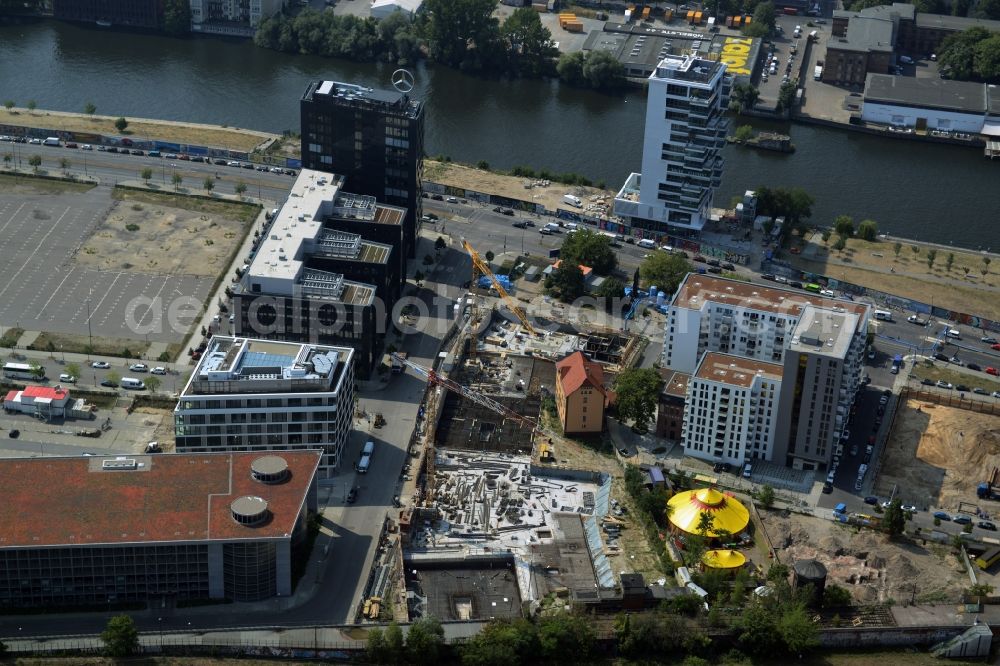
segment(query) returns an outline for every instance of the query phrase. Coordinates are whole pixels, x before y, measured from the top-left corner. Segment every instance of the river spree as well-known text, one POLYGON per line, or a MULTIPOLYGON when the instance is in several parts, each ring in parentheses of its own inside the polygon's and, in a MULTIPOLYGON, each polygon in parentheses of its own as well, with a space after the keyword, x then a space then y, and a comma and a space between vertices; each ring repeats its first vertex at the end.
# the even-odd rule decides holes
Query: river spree
MULTIPOLYGON (((94 102, 100 114, 185 120, 275 131, 298 130, 298 101, 309 80, 328 78, 387 87, 393 66, 283 54, 256 48, 250 42, 210 38, 176 39, 46 21, 34 23, 0 26, 0 98, 15 100, 20 107, 33 98, 40 108, 81 112, 87 102, 94 102)), ((840 213, 878 220, 881 229, 897 235, 970 247, 1000 247, 1000 163, 989 163, 978 149, 925 144, 843 132, 812 126, 787 126, 798 151, 790 156, 727 146, 724 180, 716 203, 726 205, 732 196, 759 185, 803 187, 816 198, 813 221, 827 225, 840 213)), ((640 90, 608 95, 569 88, 554 81, 492 80, 468 77, 448 68, 417 67, 414 96, 427 102, 426 148, 429 155, 443 154, 462 162, 486 161, 501 168, 522 164, 557 172, 577 172, 615 188, 640 165, 645 98, 640 90)))

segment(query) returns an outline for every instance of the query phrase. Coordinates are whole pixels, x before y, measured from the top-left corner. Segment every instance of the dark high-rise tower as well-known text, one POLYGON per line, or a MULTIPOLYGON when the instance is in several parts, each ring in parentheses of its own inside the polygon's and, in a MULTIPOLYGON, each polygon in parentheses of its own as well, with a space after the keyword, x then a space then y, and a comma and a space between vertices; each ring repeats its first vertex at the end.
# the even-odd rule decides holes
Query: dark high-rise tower
POLYGON ((424 119, 423 104, 396 90, 377 90, 352 84, 330 81, 312 82, 301 98, 302 167, 344 175, 350 192, 373 196, 380 202, 406 208, 406 218, 403 227, 403 257, 414 258, 416 226, 422 213, 421 200, 424 119))

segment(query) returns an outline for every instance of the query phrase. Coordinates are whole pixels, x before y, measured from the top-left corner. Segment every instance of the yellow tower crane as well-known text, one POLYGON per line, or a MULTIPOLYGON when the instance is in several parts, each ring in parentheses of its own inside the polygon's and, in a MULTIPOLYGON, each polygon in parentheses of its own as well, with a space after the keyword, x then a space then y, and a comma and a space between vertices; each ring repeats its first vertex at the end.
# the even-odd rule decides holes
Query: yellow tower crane
POLYGON ((507 292, 491 270, 488 265, 474 248, 464 239, 462 239, 462 246, 469 255, 473 264, 473 284, 475 281, 477 272, 488 277, 494 287, 500 296, 515 315, 519 319, 525 330, 534 335, 538 335, 537 331, 532 326, 524 310, 507 292))

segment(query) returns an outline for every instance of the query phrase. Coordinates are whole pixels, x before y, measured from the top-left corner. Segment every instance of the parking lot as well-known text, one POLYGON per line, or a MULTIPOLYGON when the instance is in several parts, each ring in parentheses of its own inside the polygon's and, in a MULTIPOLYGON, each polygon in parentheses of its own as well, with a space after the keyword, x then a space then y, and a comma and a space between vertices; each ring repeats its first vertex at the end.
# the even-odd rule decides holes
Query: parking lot
POLYGON ((112 203, 109 188, 97 187, 86 192, 40 195, 27 192, 7 192, 0 194, 0 259, 7 268, 8 279, 0 288, 0 322, 30 331, 42 331, 99 337, 144 339, 160 342, 180 342, 187 331, 167 324, 167 305, 181 297, 192 297, 202 304, 207 297, 214 279, 206 277, 164 275, 133 270, 104 270, 75 264, 73 257, 107 216, 112 203), (155 311, 150 309, 147 299, 159 299, 160 307, 155 311), (160 314, 163 325, 142 327, 153 324, 160 314))

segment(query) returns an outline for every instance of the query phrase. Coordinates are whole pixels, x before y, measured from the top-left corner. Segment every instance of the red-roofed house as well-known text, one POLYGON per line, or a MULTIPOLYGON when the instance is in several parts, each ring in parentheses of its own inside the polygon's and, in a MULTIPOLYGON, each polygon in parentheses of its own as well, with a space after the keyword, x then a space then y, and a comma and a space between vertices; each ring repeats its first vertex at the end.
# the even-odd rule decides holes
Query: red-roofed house
POLYGON ((604 429, 604 411, 610 402, 610 392, 605 388, 603 369, 601 365, 588 359, 582 352, 576 351, 556 363, 556 405, 563 431, 568 434, 579 433, 599 433, 604 429))
POLYGON ((4 404, 5 410, 19 412, 47 418, 67 416, 72 404, 68 390, 58 387, 37 386, 31 385, 20 391, 9 391, 5 397, 4 404))

